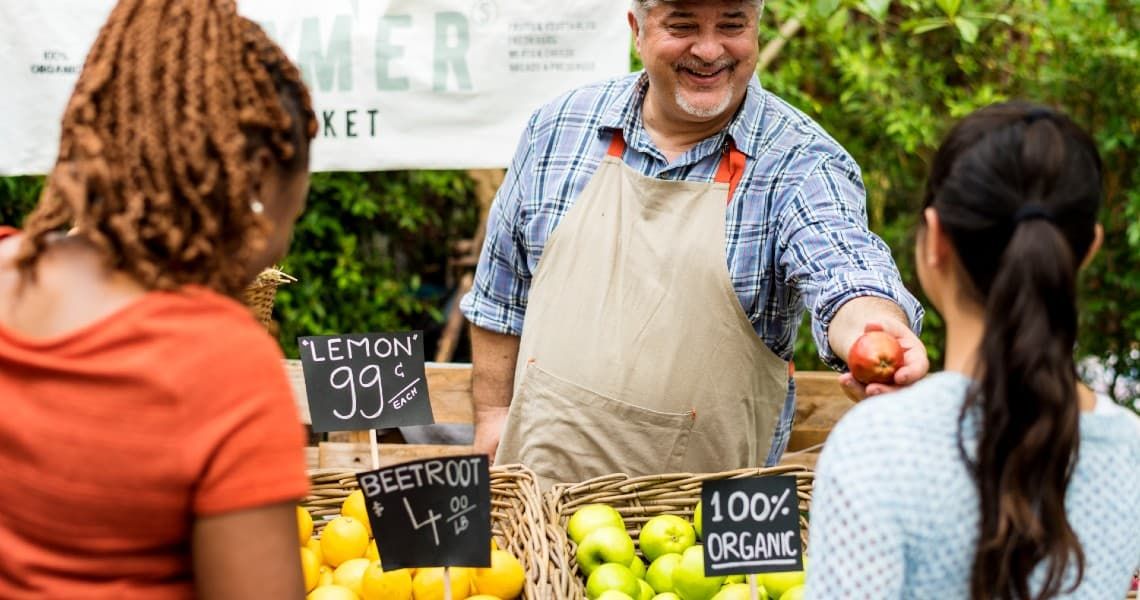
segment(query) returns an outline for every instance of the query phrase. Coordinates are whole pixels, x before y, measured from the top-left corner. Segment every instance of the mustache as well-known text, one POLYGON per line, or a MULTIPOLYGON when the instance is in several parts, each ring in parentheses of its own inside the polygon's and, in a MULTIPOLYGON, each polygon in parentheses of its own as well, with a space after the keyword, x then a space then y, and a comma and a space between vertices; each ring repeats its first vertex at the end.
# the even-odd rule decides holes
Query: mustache
POLYGON ((732 69, 739 62, 728 57, 711 62, 690 59, 678 61, 675 65, 675 70, 687 69, 693 71, 700 71, 713 72, 725 69, 732 69))

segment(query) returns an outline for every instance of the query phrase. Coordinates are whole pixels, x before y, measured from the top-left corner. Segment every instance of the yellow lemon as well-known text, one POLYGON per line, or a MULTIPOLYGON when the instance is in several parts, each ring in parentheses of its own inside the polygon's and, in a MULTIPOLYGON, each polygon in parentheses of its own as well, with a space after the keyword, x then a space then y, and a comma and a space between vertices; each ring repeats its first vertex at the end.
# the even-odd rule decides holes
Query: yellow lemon
POLYGON ((362 596, 364 600, 412 600, 412 576, 408 569, 401 569, 390 571, 384 571, 380 562, 371 562, 365 572, 362 583, 362 596))
POLYGON ((484 594, 480 594, 476 595, 470 596, 465 600, 505 600, 495 596, 484 594))
POLYGON ((322 565, 319 570, 319 575, 317 587, 321 587, 331 585, 333 584, 333 571, 328 565, 322 565))
POLYGON ((380 557, 376 541, 372 540, 369 545, 365 553, 365 558, 374 561, 379 561, 380 557))
MULTIPOLYGON (((414 600, 443 600, 444 596, 443 581, 443 567, 438 567, 416 569, 412 587, 414 600)), ((470 595, 471 581, 470 569, 459 567, 450 568, 450 586, 452 593, 452 600, 464 600, 470 595)))
POLYGON ((520 561, 511 553, 501 550, 497 550, 491 553, 491 567, 474 569, 473 583, 478 593, 493 595, 505 600, 510 600, 519 596, 522 591, 525 581, 525 571, 520 561))
POLYGON ((363 523, 368 532, 369 538, 373 536, 363 493, 360 489, 351 493, 341 506, 341 515, 355 519, 363 523))
POLYGON ((333 583, 350 589, 358 595, 362 594, 362 580, 365 572, 371 563, 368 559, 362 558, 356 558, 345 561, 334 570, 333 575, 333 583))
POLYGON ((492 552, 499 549, 498 545, 494 537, 492 537, 490 543, 490 545, 492 552))
POLYGON ((341 516, 334 519, 325 526, 320 539, 322 554, 325 562, 331 566, 336 567, 347 560, 363 557, 367 548, 369 540, 367 531, 362 523, 354 518, 341 516))
POLYGON ((316 588, 308 594, 307 600, 360 600, 359 596, 351 590, 342 586, 334 585, 329 585, 316 588))
POLYGON ((324 564, 323 552, 321 551, 320 540, 317 538, 310 538, 307 543, 303 546, 311 551, 318 559, 321 564, 324 564))
POLYGON ((309 548, 303 547, 300 550, 300 555, 302 571, 304 575, 305 591, 308 592, 314 589, 319 582, 321 565, 320 561, 309 548))
POLYGON ((312 518, 309 512, 301 506, 297 506, 297 516, 299 532, 299 541, 302 546, 308 542, 312 534, 314 526, 312 518))

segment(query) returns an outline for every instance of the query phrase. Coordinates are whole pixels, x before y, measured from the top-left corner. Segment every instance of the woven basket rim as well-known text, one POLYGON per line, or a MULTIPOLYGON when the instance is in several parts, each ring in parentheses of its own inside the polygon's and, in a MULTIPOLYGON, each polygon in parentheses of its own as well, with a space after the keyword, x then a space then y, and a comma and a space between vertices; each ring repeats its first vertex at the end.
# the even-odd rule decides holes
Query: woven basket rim
POLYGON ((251 285, 279 285, 298 282, 296 277, 292 276, 276 267, 268 267, 259 273, 251 285))

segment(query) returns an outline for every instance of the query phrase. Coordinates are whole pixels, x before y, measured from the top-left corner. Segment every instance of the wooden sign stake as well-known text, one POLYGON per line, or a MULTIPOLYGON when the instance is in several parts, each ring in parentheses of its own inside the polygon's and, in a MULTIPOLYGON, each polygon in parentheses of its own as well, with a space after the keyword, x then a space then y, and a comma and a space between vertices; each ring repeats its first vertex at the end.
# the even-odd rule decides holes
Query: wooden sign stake
POLYGON ((375 429, 369 429, 369 437, 371 453, 372 469, 376 470, 380 468, 379 452, 377 434, 375 429))
POLYGON ((450 575, 450 567, 444 567, 443 576, 444 600, 452 600, 452 595, 450 575))
POLYGON ((757 576, 754 574, 748 574, 747 577, 749 583, 750 589, 750 594, 751 600, 759 600, 759 596, 757 580, 757 576))

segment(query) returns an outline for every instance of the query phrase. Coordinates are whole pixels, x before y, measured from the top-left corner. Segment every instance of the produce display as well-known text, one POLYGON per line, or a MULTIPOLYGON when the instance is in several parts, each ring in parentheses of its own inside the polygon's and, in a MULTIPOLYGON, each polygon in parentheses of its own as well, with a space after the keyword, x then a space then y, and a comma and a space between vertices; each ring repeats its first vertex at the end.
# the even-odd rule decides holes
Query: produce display
MULTIPOLYGON (((300 555, 308 600, 442 600, 444 596, 444 568, 432 568, 384 570, 367 514, 363 493, 356 489, 342 504, 340 514, 326 524, 318 537, 314 536, 314 523, 308 511, 301 507, 297 508, 300 537, 300 555)), ((491 566, 486 568, 450 568, 451 599, 456 600, 511 600, 521 595, 525 581, 525 573, 521 561, 507 550, 500 550, 492 540, 491 551, 491 566)))
MULTIPOLYGON (((574 554, 579 572, 584 579, 587 598, 591 600, 749 600, 752 592, 744 575, 705 577, 704 558, 700 537, 701 503, 695 506, 693 522, 673 514, 656 515, 645 522, 638 533, 636 543, 629 534, 622 515, 610 505, 598 503, 582 506, 571 515, 566 525, 566 533, 575 546, 574 554)), ((764 600, 800 600, 807 571, 762 574, 757 576, 759 599, 764 600)))

